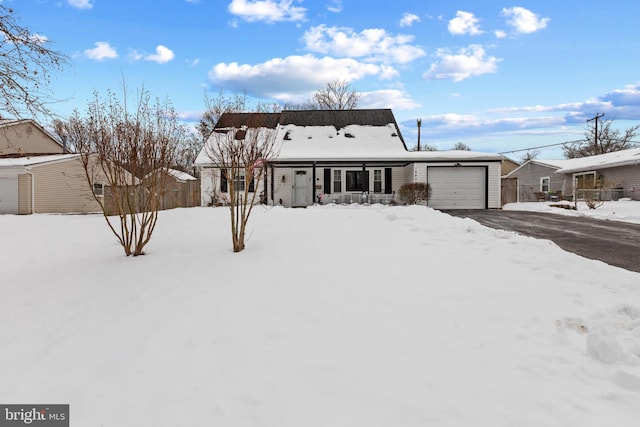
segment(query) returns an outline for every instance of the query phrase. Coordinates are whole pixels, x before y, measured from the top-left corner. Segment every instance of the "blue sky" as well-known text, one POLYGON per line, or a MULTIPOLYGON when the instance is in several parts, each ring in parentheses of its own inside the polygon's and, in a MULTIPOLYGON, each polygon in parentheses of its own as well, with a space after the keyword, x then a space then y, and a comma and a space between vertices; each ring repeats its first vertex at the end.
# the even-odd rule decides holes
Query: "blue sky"
MULTIPOLYGON (((344 79, 362 94, 359 108, 392 108, 408 146, 416 145, 416 118, 422 118, 422 142, 445 150, 462 141, 476 151, 501 152, 558 143, 582 138, 587 119, 603 112, 621 128, 636 124, 640 119, 640 37, 637 33, 640 2, 628 0, 612 0, 606 3, 571 0, 494 1, 352 0, 43 0, 0 0, 3 5, 14 8, 23 25, 51 42, 51 47, 68 55, 72 62, 65 71, 55 74, 51 88, 58 101, 53 109, 65 118, 76 107, 82 111, 94 90, 121 92, 124 78, 130 93, 143 86, 156 96, 169 98, 186 121, 197 122, 204 107, 205 90, 213 97, 218 91, 246 93, 252 100, 300 103, 331 80, 344 79)), ((543 149, 540 158, 562 158, 559 147, 543 149)))

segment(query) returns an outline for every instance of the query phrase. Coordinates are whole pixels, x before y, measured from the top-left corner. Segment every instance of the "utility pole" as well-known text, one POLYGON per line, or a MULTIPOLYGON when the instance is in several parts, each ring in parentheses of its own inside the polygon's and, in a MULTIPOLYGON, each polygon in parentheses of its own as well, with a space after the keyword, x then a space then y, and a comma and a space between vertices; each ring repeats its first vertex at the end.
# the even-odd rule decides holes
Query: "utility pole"
POLYGON ((590 119, 585 120, 587 123, 593 121, 595 121, 595 127, 594 138, 595 150, 594 154, 602 154, 598 152, 598 119, 604 116, 604 114, 602 113, 596 113, 596 116, 590 119))
POLYGON ((418 118, 417 121, 418 134, 417 141, 417 151, 420 151, 421 149, 420 143, 421 135, 420 137, 421 127, 421 118, 418 118))

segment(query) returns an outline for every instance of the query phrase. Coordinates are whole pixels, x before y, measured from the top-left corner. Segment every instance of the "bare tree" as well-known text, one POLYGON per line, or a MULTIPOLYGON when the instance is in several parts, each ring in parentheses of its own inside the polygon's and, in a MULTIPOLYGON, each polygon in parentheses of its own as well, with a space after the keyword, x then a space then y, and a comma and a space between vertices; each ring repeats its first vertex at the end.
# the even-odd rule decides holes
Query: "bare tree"
POLYGON ((249 191, 258 187, 259 183, 266 178, 266 170, 268 165, 277 154, 275 144, 275 129, 260 127, 243 127, 243 128, 219 129, 212 133, 206 145, 206 152, 214 164, 220 168, 222 178, 226 180, 229 197, 228 203, 231 216, 231 232, 234 252, 241 252, 245 247, 246 227, 252 210, 256 203, 256 197, 257 191, 249 191))
POLYGON ((337 110, 349 110, 357 108, 360 97, 360 93, 352 89, 350 84, 344 80, 335 80, 328 83, 326 87, 317 91, 312 97, 309 103, 318 109, 337 110))
POLYGON ((174 168, 188 173, 196 177, 199 177, 199 168, 192 166, 203 146, 203 142, 201 138, 197 133, 191 131, 186 134, 185 138, 178 142, 176 149, 174 164, 174 168))
POLYGON ((612 128, 613 119, 599 120, 596 119, 602 116, 597 116, 586 129, 584 140, 568 143, 563 146, 563 152, 566 158, 578 158, 618 151, 625 150, 633 147, 633 140, 638 134, 640 130, 640 125, 636 125, 629 128, 624 131, 612 128))
POLYGON ((469 146, 462 142, 458 142, 453 146, 452 150, 467 151, 471 151, 471 149, 469 146))
POLYGON ((148 91, 141 90, 132 109, 128 108, 126 94, 122 102, 110 91, 104 100, 96 93, 87 108, 86 115, 81 117, 77 109, 62 129, 64 137, 76 147, 81 159, 86 178, 94 198, 102 208, 107 224, 123 248, 126 255, 143 255, 145 246, 149 241, 157 223, 162 194, 166 187, 168 170, 173 164, 175 147, 185 137, 186 129, 177 120, 177 115, 168 101, 162 102, 157 99, 152 104, 148 91), (107 199, 116 213, 115 218, 108 216, 107 199))
POLYGON ((540 150, 537 150, 533 149, 531 150, 527 150, 526 153, 521 156, 521 160, 523 164, 524 163, 528 161, 536 159, 541 153, 540 150))
POLYGON ((48 104, 51 100, 51 94, 48 87, 51 79, 50 72, 56 70, 62 70, 69 61, 66 56, 49 48, 49 42, 45 37, 31 32, 20 25, 12 9, 0 3, 0 115, 4 114, 18 118, 28 114, 34 117, 41 115, 51 116, 48 104))

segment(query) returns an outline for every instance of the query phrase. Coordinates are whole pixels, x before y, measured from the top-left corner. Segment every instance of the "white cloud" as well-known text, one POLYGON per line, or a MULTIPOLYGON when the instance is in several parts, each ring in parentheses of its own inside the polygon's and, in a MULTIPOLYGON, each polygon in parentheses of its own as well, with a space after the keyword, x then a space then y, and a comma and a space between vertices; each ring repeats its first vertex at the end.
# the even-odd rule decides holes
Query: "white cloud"
POLYGON ((400 25, 401 27, 405 27, 412 26, 415 22, 420 22, 420 18, 416 15, 411 13, 405 13, 401 19, 400 21, 400 25))
POLYGON ((513 7, 511 8, 503 8, 501 14, 508 18, 507 23, 514 28, 517 33, 529 34, 545 28, 550 20, 549 18, 541 18, 536 14, 529 10, 522 7, 513 7))
POLYGON ((432 65, 429 70, 423 76, 424 79, 432 80, 441 79, 450 79, 454 81, 460 81, 475 76, 496 72, 498 63, 500 59, 493 57, 487 57, 484 48, 480 45, 471 45, 467 48, 460 49, 457 53, 452 53, 445 49, 438 50, 437 56, 441 59, 432 65))
POLYGON ((95 42, 94 44, 96 47, 92 49, 88 49, 84 51, 85 56, 90 59, 100 61, 107 59, 114 59, 118 57, 116 50, 110 46, 108 42, 95 42))
POLYGON ((496 30, 494 33, 496 37, 496 38, 503 39, 501 38, 506 38, 507 34, 505 31, 501 30, 496 30))
POLYGON ((327 10, 328 10, 333 13, 338 13, 342 12, 343 8, 342 0, 332 0, 330 4, 327 6, 327 10))
POLYGON ((143 59, 144 58, 144 54, 141 53, 136 50, 131 50, 129 54, 128 55, 129 60, 132 61, 138 61, 143 59))
POLYGON ((160 64, 164 64, 174 59, 174 54, 171 50, 166 47, 162 45, 158 45, 156 48, 156 53, 144 56, 144 60, 156 62, 160 64))
POLYGON ((422 106, 410 97, 406 92, 395 89, 389 89, 385 90, 380 90, 369 92, 360 92, 359 108, 369 108, 373 109, 386 108, 390 108, 396 110, 409 110, 420 107, 422 106))
POLYGON ((456 18, 454 18, 449 21, 448 28, 449 32, 454 35, 478 35, 483 33, 479 27, 479 19, 475 17, 473 13, 462 11, 457 11, 456 18))
POLYGON ((93 8, 93 0, 68 0, 68 4, 73 7, 80 9, 89 9, 93 8))
POLYGON ((393 68, 379 65, 363 63, 349 58, 338 59, 329 57, 318 58, 311 55, 291 56, 284 58, 276 58, 260 64, 255 65, 232 63, 219 63, 212 68, 209 73, 209 80, 214 86, 233 91, 243 91, 252 96, 275 99, 284 102, 305 102, 311 94, 331 81, 339 79, 349 82, 372 76, 382 79, 394 77, 398 74, 393 68))
POLYGON ((275 22, 282 21, 293 21, 304 20, 306 9, 301 7, 297 7, 292 5, 293 0, 232 0, 228 7, 229 12, 234 15, 238 16, 250 22, 257 21, 275 22))
POLYGON ((364 58, 368 61, 391 63, 407 63, 425 55, 424 50, 416 46, 410 45, 413 40, 413 36, 407 35, 390 36, 384 29, 366 29, 357 34, 350 28, 327 27, 322 24, 306 31, 303 37, 306 49, 310 51, 347 57, 364 58))

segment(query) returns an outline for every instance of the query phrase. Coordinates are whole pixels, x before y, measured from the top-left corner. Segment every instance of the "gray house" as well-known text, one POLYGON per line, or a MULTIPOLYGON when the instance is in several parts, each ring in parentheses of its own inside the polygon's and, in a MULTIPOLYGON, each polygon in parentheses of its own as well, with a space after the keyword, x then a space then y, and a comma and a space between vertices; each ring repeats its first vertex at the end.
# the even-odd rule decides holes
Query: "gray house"
POLYGON ((575 197, 582 198, 579 190, 602 189, 598 195, 604 199, 617 199, 625 197, 640 201, 640 148, 625 150, 581 158, 560 160, 530 160, 504 177, 518 179, 518 201, 523 202, 542 200, 558 197, 571 198, 575 197))
MULTIPOLYGON (((222 115, 215 128, 216 133, 238 132, 248 128, 259 128, 274 134, 278 155, 269 165, 265 182, 254 183, 250 177, 238 177, 239 182, 244 181, 251 191, 260 191, 267 203, 289 207, 302 207, 314 204, 320 200, 324 203, 389 203, 397 199, 396 193, 404 183, 427 182, 432 186, 432 196, 428 203, 433 208, 454 209, 475 209, 500 208, 500 182, 502 155, 465 151, 408 152, 393 113, 388 109, 365 109, 360 110, 320 110, 284 111, 280 113, 227 113, 222 115)), ((208 157, 206 144, 194 163, 201 171, 202 205, 211 205, 227 191, 227 185, 219 167, 208 157)))

